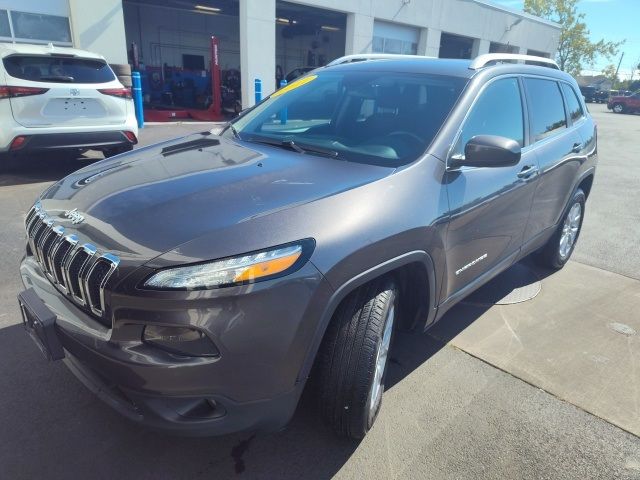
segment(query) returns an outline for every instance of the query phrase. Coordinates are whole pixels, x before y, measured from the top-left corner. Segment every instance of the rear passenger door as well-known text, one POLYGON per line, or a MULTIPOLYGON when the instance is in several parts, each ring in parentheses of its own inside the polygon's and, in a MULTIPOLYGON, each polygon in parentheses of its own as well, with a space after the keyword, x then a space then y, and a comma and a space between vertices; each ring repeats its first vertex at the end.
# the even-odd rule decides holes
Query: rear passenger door
POLYGON ((581 104, 579 111, 574 112, 575 120, 571 120, 566 108, 561 85, 565 83, 541 77, 523 77, 530 119, 530 136, 533 150, 537 158, 540 170, 540 175, 527 227, 524 236, 530 239, 547 231, 557 224, 571 194, 579 166, 585 159, 585 144, 589 139, 583 139, 579 132, 581 119, 584 115, 581 104))
MULTIPOLYGON (((448 170, 446 183, 450 210, 450 220, 446 240, 447 281, 446 298, 450 297, 500 264, 507 266, 519 251, 523 240, 523 233, 527 224, 537 177, 537 166, 534 154, 524 148, 518 165, 501 167, 464 167, 448 170)), ((450 156, 463 154, 466 143, 473 137, 479 135, 495 135, 515 140, 524 147, 526 138, 525 108, 519 80, 515 75, 491 80, 478 95, 468 114, 452 149, 450 156)))

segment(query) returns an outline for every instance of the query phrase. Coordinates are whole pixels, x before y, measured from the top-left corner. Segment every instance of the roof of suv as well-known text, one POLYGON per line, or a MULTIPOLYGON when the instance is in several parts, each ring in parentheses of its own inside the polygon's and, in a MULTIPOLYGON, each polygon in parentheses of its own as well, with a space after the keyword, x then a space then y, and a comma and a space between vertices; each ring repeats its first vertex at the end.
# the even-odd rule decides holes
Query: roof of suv
POLYGON ((67 55, 71 55, 84 58, 90 58, 104 60, 102 56, 92 52, 66 47, 61 47, 50 45, 19 44, 9 43, 0 43, 0 57, 16 54, 35 55, 53 55, 58 54, 67 55))
POLYGON ((387 72, 427 73, 432 74, 471 78, 480 72, 490 69, 499 69, 505 73, 510 70, 519 73, 533 73, 567 79, 568 75, 560 70, 543 66, 529 64, 507 63, 495 63, 477 68, 473 67, 474 60, 464 59, 448 59, 418 56, 399 56, 395 58, 391 56, 387 58, 372 58, 365 61, 358 61, 327 66, 326 68, 337 69, 347 68, 355 70, 369 71, 373 70, 387 72))

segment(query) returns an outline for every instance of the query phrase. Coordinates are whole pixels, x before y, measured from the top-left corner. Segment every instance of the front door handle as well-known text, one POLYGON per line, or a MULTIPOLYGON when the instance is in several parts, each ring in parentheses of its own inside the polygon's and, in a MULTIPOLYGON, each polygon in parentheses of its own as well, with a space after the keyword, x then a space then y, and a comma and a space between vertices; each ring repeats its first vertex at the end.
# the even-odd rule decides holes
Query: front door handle
POLYGON ((573 153, 579 153, 581 152, 583 148, 583 144, 581 143, 574 143, 572 150, 573 153))
POLYGON ((537 173, 538 171, 538 167, 534 165, 528 165, 523 167, 521 171, 517 174, 518 178, 527 178, 537 173))

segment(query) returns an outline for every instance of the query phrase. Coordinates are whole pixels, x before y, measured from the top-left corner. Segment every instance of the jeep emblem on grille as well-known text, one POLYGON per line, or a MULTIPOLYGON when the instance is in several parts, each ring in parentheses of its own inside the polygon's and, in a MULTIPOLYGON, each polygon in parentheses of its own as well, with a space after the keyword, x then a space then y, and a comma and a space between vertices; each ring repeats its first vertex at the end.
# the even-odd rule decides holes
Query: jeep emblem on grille
POLYGON ((84 217, 81 213, 77 211, 77 208, 73 208, 75 209, 65 211, 64 216, 72 221, 72 224, 78 224, 84 221, 84 217))

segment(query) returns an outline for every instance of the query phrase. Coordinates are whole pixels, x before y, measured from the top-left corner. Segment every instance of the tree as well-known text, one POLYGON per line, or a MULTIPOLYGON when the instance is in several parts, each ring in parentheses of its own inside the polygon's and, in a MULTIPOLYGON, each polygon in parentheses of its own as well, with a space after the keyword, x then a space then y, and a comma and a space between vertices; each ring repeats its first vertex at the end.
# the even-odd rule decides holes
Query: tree
POLYGON ((607 42, 602 39, 593 43, 589 38, 590 33, 584 20, 585 14, 577 12, 577 0, 524 0, 524 10, 528 13, 549 19, 561 25, 561 30, 557 53, 557 60, 561 69, 573 75, 579 75, 584 64, 593 65, 597 56, 603 56, 608 59, 616 55, 620 46, 624 42, 607 42))
POLYGON ((601 74, 607 78, 607 79, 611 80, 613 87, 619 82, 619 80, 616 74, 617 73, 617 69, 615 65, 613 64, 609 64, 602 70, 601 74))

